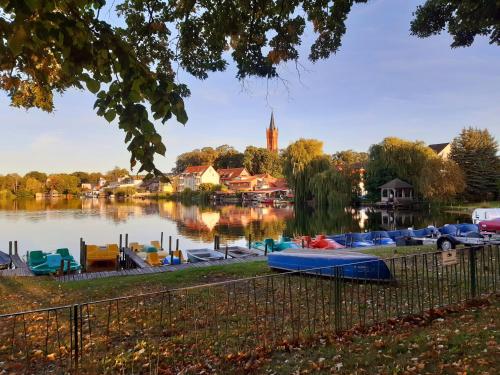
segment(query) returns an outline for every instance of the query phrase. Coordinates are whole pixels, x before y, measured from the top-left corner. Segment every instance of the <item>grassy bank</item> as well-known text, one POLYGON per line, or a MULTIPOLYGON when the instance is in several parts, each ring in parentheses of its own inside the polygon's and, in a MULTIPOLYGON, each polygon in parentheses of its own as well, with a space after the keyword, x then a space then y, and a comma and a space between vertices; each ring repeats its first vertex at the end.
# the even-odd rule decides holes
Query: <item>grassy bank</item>
POLYGON ((485 201, 483 202, 461 203, 454 204, 445 206, 444 207, 447 211, 456 212, 465 212, 472 213, 474 209, 479 208, 500 208, 500 201, 485 201))
MULTIPOLYGON (((0 313, 39 308, 57 305, 62 305, 109 298, 183 287, 268 274, 272 272, 265 261, 257 261, 255 262, 212 267, 206 268, 194 268, 176 272, 171 272, 134 276, 117 277, 61 283, 49 277, 25 278, 0 278, 0 313)), ((435 251, 435 246, 411 246, 407 247, 391 247, 360 250, 365 253, 377 255, 384 258, 435 251)))

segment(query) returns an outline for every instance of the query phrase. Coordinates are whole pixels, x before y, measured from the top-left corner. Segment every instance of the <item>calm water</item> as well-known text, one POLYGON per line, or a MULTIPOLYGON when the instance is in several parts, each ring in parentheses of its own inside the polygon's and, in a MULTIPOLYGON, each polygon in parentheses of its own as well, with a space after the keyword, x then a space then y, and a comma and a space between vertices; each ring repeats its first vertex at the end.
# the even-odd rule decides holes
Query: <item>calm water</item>
POLYGON ((28 250, 52 250, 62 247, 68 247, 74 255, 78 257, 79 241, 81 236, 89 244, 118 243, 119 233, 128 233, 130 242, 148 243, 152 240, 160 240, 160 232, 164 232, 166 247, 168 235, 179 239, 181 249, 197 248, 212 246, 215 234, 221 235, 221 243, 244 245, 249 235, 258 240, 269 237, 277 238, 283 234, 291 236, 301 234, 331 233, 426 226, 430 224, 440 225, 459 221, 465 221, 471 218, 432 211, 418 212, 390 213, 366 209, 329 211, 323 212, 308 210, 295 211, 291 206, 281 208, 269 207, 243 207, 234 205, 201 207, 193 205, 187 206, 180 203, 167 201, 138 201, 114 202, 104 200, 90 199, 61 200, 46 200, 10 201, 0 202, 0 250, 8 251, 8 241, 17 239, 22 256, 28 250))

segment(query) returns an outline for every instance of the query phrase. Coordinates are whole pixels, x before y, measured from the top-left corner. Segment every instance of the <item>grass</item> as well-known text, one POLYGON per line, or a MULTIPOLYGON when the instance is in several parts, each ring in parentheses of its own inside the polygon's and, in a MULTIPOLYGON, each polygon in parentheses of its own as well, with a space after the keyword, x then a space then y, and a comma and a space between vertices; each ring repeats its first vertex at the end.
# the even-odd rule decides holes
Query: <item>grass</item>
MULTIPOLYGON (((203 268, 194 268, 181 271, 135 276, 116 277, 61 283, 48 277, 26 278, 0 278, 0 313, 56 306, 136 294, 203 284, 268 274, 272 272, 265 261, 254 262, 203 268)), ((407 247, 385 247, 361 250, 365 253, 377 255, 383 258, 396 256, 434 251, 436 246, 409 246, 407 247)))
POLYGON ((171 289, 227 280, 249 277, 265 274, 271 272, 264 260, 254 262, 229 265, 187 269, 180 272, 170 272, 145 275, 107 278, 60 283, 53 279, 47 277, 27 278, 0 278, 0 313, 40 308, 51 306, 71 304, 75 303, 157 291, 165 289, 171 289))
POLYGON ((470 213, 472 213, 474 209, 479 208, 500 208, 500 201, 483 201, 483 202, 461 203, 459 203, 455 205, 449 205, 444 207, 448 210, 457 211, 466 211, 470 213))
POLYGON ((299 348, 288 351, 275 352, 257 372, 272 374, 307 374, 311 373, 366 374, 495 374, 500 368, 500 330, 498 316, 500 312, 500 298, 491 299, 491 305, 472 307, 436 318, 423 324, 403 324, 364 334, 349 336, 332 343, 320 343, 319 347, 299 348))

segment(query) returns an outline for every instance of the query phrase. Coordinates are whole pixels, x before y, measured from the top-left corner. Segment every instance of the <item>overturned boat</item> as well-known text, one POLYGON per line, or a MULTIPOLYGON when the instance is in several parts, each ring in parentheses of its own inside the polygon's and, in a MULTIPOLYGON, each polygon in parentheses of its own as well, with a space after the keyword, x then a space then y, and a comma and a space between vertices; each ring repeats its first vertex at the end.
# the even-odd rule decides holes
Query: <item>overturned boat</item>
POLYGON ((303 271, 307 273, 325 276, 337 276, 343 278, 359 280, 381 280, 388 281, 393 279, 391 272, 383 260, 377 256, 359 253, 351 251, 339 250, 330 251, 326 250, 303 249, 297 250, 291 249, 269 254, 268 259, 269 267, 276 270, 289 271, 303 271))

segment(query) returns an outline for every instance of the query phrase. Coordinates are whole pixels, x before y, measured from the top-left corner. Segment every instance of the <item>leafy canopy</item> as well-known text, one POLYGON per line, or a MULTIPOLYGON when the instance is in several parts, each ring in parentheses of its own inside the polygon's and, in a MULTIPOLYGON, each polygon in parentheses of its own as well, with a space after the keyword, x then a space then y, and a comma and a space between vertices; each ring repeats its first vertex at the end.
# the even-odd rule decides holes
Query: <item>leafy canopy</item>
POLYGON ((412 34, 421 37, 427 37, 438 34, 447 29, 449 33, 453 38, 452 47, 464 47, 469 46, 473 43, 476 36, 489 36, 490 44, 495 44, 500 45, 500 3, 496 0, 427 0, 424 4, 418 7, 415 13, 415 18, 411 24, 411 28, 412 34))
POLYGON ((131 168, 140 163, 139 173, 144 171, 161 174, 154 164, 154 154, 164 155, 167 149, 153 122, 157 120, 164 123, 174 117, 183 125, 188 121, 183 99, 190 94, 188 88, 177 81, 177 69, 181 68, 197 78, 204 79, 211 72, 226 70, 230 57, 236 63, 238 79, 253 76, 270 78, 277 76, 276 66, 282 62, 298 60, 298 50, 307 22, 311 23, 317 37, 310 50, 309 58, 315 61, 336 52, 341 44, 341 37, 346 32, 345 21, 352 5, 366 0, 294 0, 288 1, 248 0, 124 0, 120 2, 99 0, 24 1, 0 0, 0 87, 10 95, 12 106, 28 108, 36 107, 46 111, 53 111, 53 93, 61 93, 70 88, 85 88, 98 96, 94 106, 98 114, 110 122, 117 118, 119 128, 125 132, 125 141, 131 154, 131 168), (105 21, 102 13, 115 12, 124 21, 115 26, 105 21))

